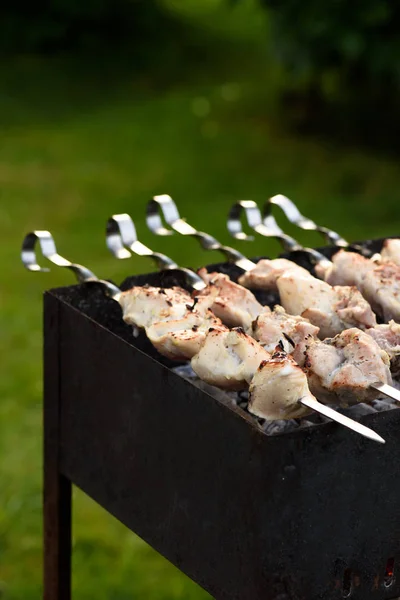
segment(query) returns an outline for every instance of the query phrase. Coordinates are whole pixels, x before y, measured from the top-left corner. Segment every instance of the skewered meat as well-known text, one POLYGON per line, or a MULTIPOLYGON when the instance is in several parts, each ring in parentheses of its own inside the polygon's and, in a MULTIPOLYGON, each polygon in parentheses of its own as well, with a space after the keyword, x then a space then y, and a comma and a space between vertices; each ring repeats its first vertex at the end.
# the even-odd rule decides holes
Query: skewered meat
POLYGON ((306 318, 316 326, 320 328, 320 338, 332 337, 348 327, 357 326, 361 328, 373 327, 376 323, 376 319, 369 304, 355 287, 343 286, 337 286, 333 287, 326 283, 311 276, 303 276, 295 271, 278 277, 277 283, 282 305, 288 313, 306 318))
POLYGON ((245 272, 238 280, 241 285, 253 289, 259 289, 276 291, 277 288, 276 283, 278 278, 285 273, 288 274, 294 272, 305 277, 312 277, 310 273, 306 269, 287 259, 261 259, 257 264, 255 268, 250 271, 245 272))
POLYGON ((201 291, 197 297, 206 295, 213 293, 217 290, 217 294, 211 307, 214 314, 222 320, 228 327, 243 327, 245 331, 249 331, 254 320, 265 308, 257 300, 252 292, 230 280, 229 276, 219 273, 209 273, 203 268, 197 272, 208 285, 206 289, 201 291))
POLYGON ((165 356, 173 360, 184 360, 191 359, 194 355, 198 353, 207 335, 210 328, 220 328, 218 329, 229 331, 215 315, 209 310, 204 314, 200 314, 194 310, 190 311, 188 310, 186 315, 180 319, 165 321, 159 321, 146 328, 146 332, 147 336, 157 350, 165 356))
POLYGON ((292 352, 294 347, 305 339, 310 335, 314 338, 318 337, 319 328, 312 324, 305 318, 298 316, 289 315, 282 306, 276 305, 272 311, 263 311, 253 323, 253 330, 252 334, 255 339, 260 342, 267 351, 273 352, 278 344, 282 343, 285 349, 288 353, 292 352))
POLYGON ((240 328, 231 330, 211 329, 206 337, 198 354, 192 358, 191 364, 193 369, 199 377, 208 383, 225 389, 236 390, 246 389, 250 383, 257 369, 262 361, 270 360, 270 354, 259 344, 240 328))
POLYGON ((332 266, 327 269, 317 268, 318 275, 322 277, 332 285, 355 285, 377 313, 387 321, 391 319, 400 320, 400 266, 390 262, 386 262, 379 264, 356 253, 342 250, 335 254, 332 260, 332 266))
POLYGON ((400 265, 400 239, 387 239, 384 243, 381 252, 381 258, 383 262, 392 262, 396 264, 396 265, 400 265))
POLYGON ((142 328, 144 328, 158 321, 175 320, 184 317, 188 310, 187 305, 193 304, 193 300, 190 294, 181 288, 177 287, 169 288, 160 288, 149 286, 136 286, 121 294, 119 300, 123 313, 123 318, 126 323, 142 328))
POLYGON ((389 365, 389 358, 386 352, 382 350, 371 336, 355 327, 345 331, 331 339, 327 339, 322 342, 311 338, 305 339, 303 343, 298 344, 293 354, 294 358, 304 369, 307 375, 311 391, 317 396, 320 401, 329 403, 338 399, 343 406, 359 402, 370 401, 379 396, 379 392, 369 386, 374 383, 380 382, 390 384, 391 380, 389 365))
POLYGON ((390 359, 391 371, 394 377, 400 375, 400 324, 399 324, 392 320, 387 324, 380 324, 375 326, 374 328, 368 329, 364 332, 369 335, 376 341, 380 348, 386 351, 390 359))
POLYGON ((250 384, 248 410, 257 416, 270 420, 298 418, 306 415, 309 411, 298 402, 302 397, 310 397, 310 392, 306 375, 293 359, 284 352, 276 352, 269 361, 261 362, 250 384))

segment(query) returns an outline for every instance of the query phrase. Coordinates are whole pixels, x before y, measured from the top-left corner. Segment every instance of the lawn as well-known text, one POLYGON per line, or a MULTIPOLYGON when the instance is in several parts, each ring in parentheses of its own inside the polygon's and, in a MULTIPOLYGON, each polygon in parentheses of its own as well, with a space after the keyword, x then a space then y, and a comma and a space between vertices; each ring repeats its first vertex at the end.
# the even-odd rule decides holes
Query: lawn
MULTIPOLYGON (((13 64, 1 65, 0 109, 2 133, 0 149, 0 333, 0 457, 0 597, 10 600, 34 600, 41 595, 42 538, 41 509, 41 399, 41 291, 73 281, 71 273, 55 269, 46 275, 24 272, 18 256, 23 234, 34 228, 51 229, 61 253, 88 266, 99 275, 120 282, 129 272, 142 272, 153 267, 144 259, 116 262, 107 252, 104 241, 105 220, 114 212, 131 212, 142 240, 194 268, 219 256, 204 254, 194 241, 175 237, 157 239, 146 230, 143 207, 153 194, 170 193, 190 222, 229 243, 224 220, 231 203, 239 198, 262 201, 274 193, 284 193, 298 202, 303 211, 352 239, 400 233, 400 173, 395 158, 316 137, 296 137, 285 129, 275 113, 276 89, 280 76, 269 56, 264 16, 246 1, 231 8, 216 0, 168 3, 193 35, 187 52, 176 55, 164 71, 160 62, 144 73, 109 59, 107 64, 24 57, 13 64)), ((74 492, 73 584, 75 600, 175 599, 201 599, 209 596, 79 491, 74 492)), ((259 239, 251 244, 235 244, 246 253, 276 255, 279 249, 277 242, 259 239)), ((320 242, 318 235, 301 233, 300 239, 312 245, 320 242)))

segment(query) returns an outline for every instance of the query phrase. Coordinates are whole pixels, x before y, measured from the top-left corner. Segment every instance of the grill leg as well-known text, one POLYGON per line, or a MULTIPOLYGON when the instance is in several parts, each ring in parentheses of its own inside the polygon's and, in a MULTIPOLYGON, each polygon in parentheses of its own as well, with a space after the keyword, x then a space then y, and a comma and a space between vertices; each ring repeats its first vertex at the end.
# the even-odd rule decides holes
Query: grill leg
POLYGON ((44 600, 71 600, 71 482, 61 474, 59 462, 61 401, 60 395, 61 381, 60 365, 61 361, 59 332, 60 318, 59 305, 56 299, 46 294, 44 300, 44 434, 44 549, 44 600))
POLYGON ((71 600, 71 482, 55 470, 52 465, 46 465, 45 470, 44 499, 44 600, 71 600))

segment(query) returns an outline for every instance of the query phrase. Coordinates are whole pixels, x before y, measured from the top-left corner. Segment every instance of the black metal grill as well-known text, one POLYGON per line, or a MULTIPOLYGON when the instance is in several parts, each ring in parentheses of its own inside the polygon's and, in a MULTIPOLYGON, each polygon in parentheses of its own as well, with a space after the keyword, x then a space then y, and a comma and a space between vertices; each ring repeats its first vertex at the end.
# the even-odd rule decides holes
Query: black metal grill
MULTIPOLYGON (((119 305, 105 296, 99 286, 84 284, 46 292, 44 314, 45 358, 45 600, 68 600, 70 591, 70 483, 75 484, 218 599, 263 600, 374 600, 393 599, 400 595, 400 579, 395 579, 400 565, 400 483, 396 476, 400 457, 400 410, 390 410, 361 417, 361 421, 386 438, 385 446, 378 446, 332 423, 267 437, 253 418, 234 404, 210 396, 171 370, 172 363, 162 358, 142 335, 134 339, 130 328, 122 322, 119 305)), ((166 286, 184 283, 178 270, 129 278, 121 287, 147 283, 166 286)), ((227 263, 210 266, 235 277, 240 271, 227 263)), ((306 259, 298 254, 295 259, 306 265, 306 259)), ((379 252, 381 241, 370 243, 379 252)), ((274 300, 264 295, 263 302, 274 300)))

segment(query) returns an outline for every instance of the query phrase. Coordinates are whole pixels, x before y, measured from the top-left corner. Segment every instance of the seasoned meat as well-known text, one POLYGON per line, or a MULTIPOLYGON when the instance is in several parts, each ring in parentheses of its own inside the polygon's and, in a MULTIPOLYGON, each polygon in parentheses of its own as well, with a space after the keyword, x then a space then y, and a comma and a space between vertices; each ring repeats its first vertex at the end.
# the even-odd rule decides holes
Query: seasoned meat
POLYGON ((311 396, 306 375, 290 356, 283 352, 276 352, 269 361, 263 361, 260 365, 251 382, 249 390, 249 399, 248 410, 259 417, 272 420, 277 419, 287 419, 298 418, 310 413, 311 411, 299 403, 299 399, 311 396))
POLYGON ((309 275, 305 277, 295 272, 282 275, 277 281, 281 302, 287 312, 293 315, 300 315, 308 320, 320 329, 320 338, 332 337, 346 328, 356 326, 361 328, 372 327, 376 324, 376 319, 369 304, 354 287, 344 286, 333 287, 328 284, 309 275))
POLYGON ((386 351, 390 359, 390 366, 393 376, 397 376, 400 375, 400 325, 392 320, 387 324, 379 324, 372 328, 366 330, 366 333, 374 339, 381 349, 386 351))
POLYGON ((122 293, 119 300, 123 313, 123 318, 126 323, 142 328, 149 326, 153 323, 159 321, 173 320, 181 318, 187 313, 187 306, 192 304, 193 300, 189 293, 178 287, 168 288, 146 287, 136 286, 122 293))
POLYGON ((211 385, 231 390, 239 390, 247 388, 261 362, 270 359, 270 354, 240 328, 229 331, 222 331, 218 329, 210 329, 197 355, 192 358, 191 364, 193 369, 200 378, 211 385))
POLYGON ((206 289, 201 291, 197 297, 201 297, 210 294, 216 294, 211 308, 215 315, 221 319, 228 327, 242 327, 247 331, 251 329, 252 321, 265 309, 256 299, 253 293, 249 290, 231 281, 229 276, 219 273, 208 273, 204 268, 199 270, 199 274, 208 285, 206 289))
POLYGON ((400 239, 387 239, 384 243, 381 252, 381 258, 383 262, 392 262, 396 264, 396 265, 400 265, 400 239))
POLYGON ((184 360, 191 359, 200 349, 211 326, 212 327, 229 331, 215 315, 209 310, 204 314, 200 314, 195 311, 188 311, 186 315, 181 319, 157 322, 146 328, 146 332, 147 336, 157 350, 163 355, 173 360, 184 360))
POLYGON ((333 256, 331 267, 323 272, 319 269, 319 275, 332 285, 355 285, 370 304, 376 313, 383 317, 385 321, 393 319, 400 320, 400 266, 392 262, 384 262, 379 264, 356 253, 341 250, 333 256))
POLYGON ((389 364, 389 358, 386 352, 382 350, 371 336, 355 327, 345 331, 331 339, 327 339, 322 342, 311 338, 304 344, 303 361, 300 351, 296 349, 294 356, 304 368, 312 393, 316 395, 320 401, 328 403, 339 403, 345 406, 361 402, 370 401, 379 396, 379 392, 369 387, 373 383, 379 382, 391 384, 391 378, 389 364))
POLYGON ((239 283, 247 288, 277 291, 277 281, 280 276, 284 274, 297 273, 305 277, 312 277, 310 273, 305 269, 299 266, 295 263, 286 259, 262 259, 257 264, 255 268, 243 274, 239 279, 239 283))
POLYGON ((295 346, 311 335, 313 337, 317 337, 319 332, 319 327, 312 324, 305 318, 288 314, 282 306, 276 305, 273 311, 265 312, 261 313, 257 319, 253 322, 253 337, 262 344, 267 351, 273 352, 278 344, 282 343, 285 350, 289 353, 293 351, 295 346))

